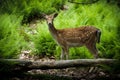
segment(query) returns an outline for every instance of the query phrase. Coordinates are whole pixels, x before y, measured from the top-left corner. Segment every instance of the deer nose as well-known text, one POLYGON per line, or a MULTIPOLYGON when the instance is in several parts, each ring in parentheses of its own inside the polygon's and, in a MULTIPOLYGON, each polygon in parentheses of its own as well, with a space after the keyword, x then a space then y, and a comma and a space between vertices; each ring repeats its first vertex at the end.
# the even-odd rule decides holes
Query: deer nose
POLYGON ((51 23, 52 23, 49 19, 47 22, 48 24, 51 23))
POLYGON ((48 24, 51 28, 52 24, 52 23, 48 23, 48 24))

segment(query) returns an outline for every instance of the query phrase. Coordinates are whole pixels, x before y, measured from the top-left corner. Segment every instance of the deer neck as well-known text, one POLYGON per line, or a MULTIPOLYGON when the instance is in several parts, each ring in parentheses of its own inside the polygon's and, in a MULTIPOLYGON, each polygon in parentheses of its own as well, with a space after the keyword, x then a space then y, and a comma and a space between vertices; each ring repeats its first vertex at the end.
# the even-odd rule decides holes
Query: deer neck
POLYGON ((53 37, 57 37, 57 30, 54 26, 53 22, 48 24, 49 28, 49 30, 50 32, 53 37))

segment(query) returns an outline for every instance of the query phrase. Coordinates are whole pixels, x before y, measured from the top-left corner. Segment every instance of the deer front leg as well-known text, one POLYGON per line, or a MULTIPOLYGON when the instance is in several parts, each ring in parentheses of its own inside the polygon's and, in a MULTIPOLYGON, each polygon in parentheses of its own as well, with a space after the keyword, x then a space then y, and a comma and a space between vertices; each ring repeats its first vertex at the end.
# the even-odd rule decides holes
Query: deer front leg
POLYGON ((62 49, 61 52, 61 60, 63 60, 65 55, 65 49, 64 48, 60 48, 62 49))
POLYGON ((64 59, 65 57, 66 61, 69 57, 69 51, 67 47, 62 47, 61 55, 61 59, 64 59))
POLYGON ((65 55, 67 61, 69 58, 69 49, 67 47, 65 50, 65 55))

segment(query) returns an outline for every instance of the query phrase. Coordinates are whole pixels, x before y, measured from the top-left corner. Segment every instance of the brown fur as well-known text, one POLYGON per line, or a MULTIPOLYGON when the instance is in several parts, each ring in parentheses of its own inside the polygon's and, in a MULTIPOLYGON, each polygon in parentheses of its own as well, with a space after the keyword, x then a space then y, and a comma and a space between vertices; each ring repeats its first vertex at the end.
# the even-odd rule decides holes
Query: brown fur
POLYGON ((54 14, 50 15, 45 15, 45 18, 47 22, 49 29, 50 32, 53 37, 61 47, 62 49, 61 55, 61 59, 64 59, 65 55, 67 60, 68 59, 69 49, 71 47, 75 47, 86 46, 91 53, 93 53, 95 58, 97 58, 98 52, 97 48, 96 47, 96 43, 101 40, 99 40, 100 38, 100 30, 92 26, 85 26, 76 28, 72 28, 60 29, 59 30, 54 27, 53 21, 54 19, 57 15, 58 14, 54 14))

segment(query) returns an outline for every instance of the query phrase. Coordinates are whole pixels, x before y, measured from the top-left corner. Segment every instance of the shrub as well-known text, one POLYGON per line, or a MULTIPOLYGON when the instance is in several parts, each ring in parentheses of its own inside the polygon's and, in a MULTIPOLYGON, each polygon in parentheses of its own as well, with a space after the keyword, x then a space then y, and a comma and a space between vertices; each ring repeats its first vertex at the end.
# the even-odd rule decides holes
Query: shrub
POLYGON ((19 52, 21 45, 22 37, 19 36, 19 32, 17 28, 20 26, 19 21, 20 23, 20 19, 14 18, 17 16, 13 15, 3 14, 5 15, 0 15, 0 22, 1 20, 0 25, 1 23, 0 28, 0 35, 1 33, 0 38, 0 58, 12 58, 16 56, 19 52))

